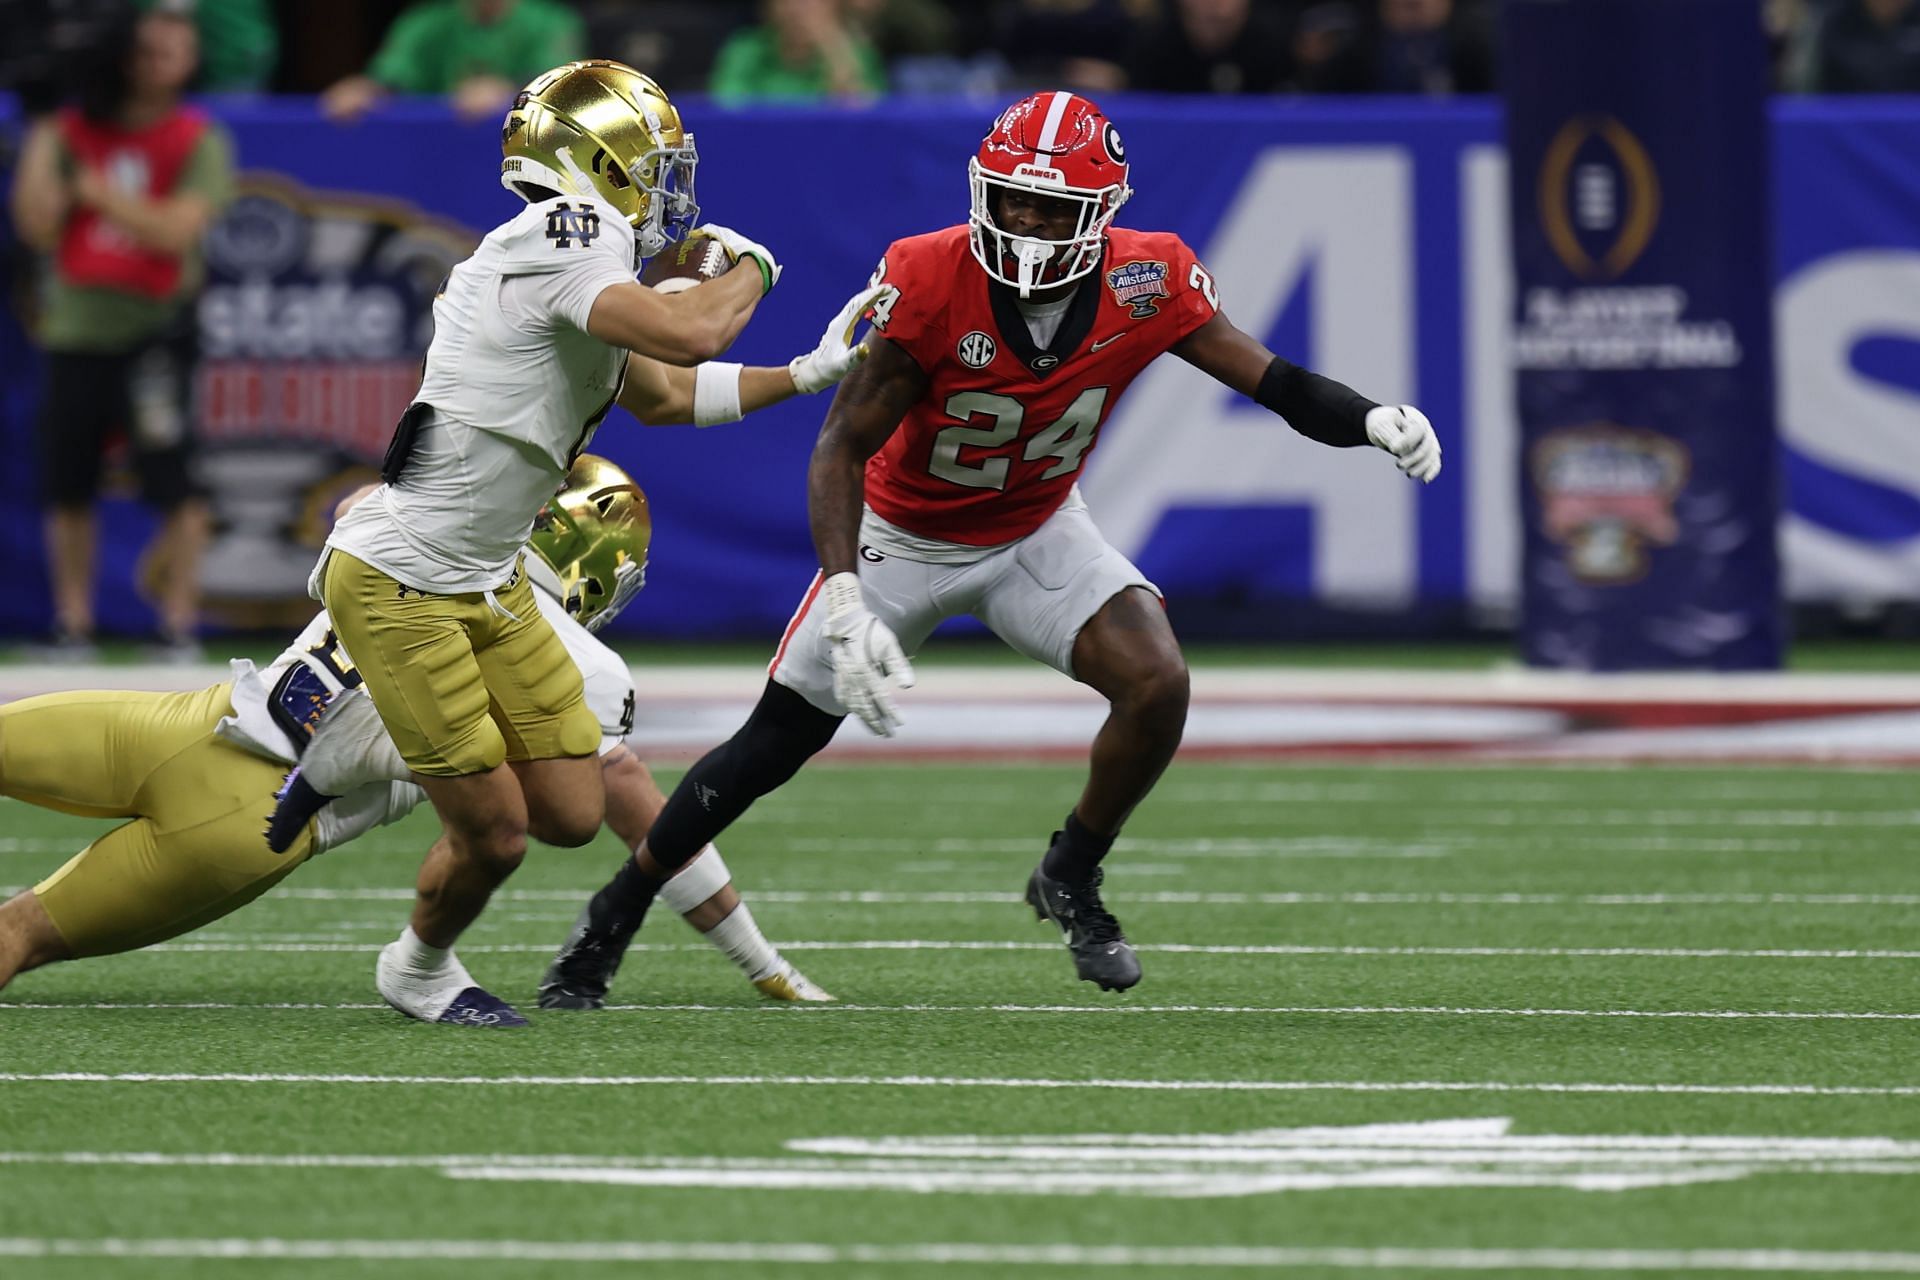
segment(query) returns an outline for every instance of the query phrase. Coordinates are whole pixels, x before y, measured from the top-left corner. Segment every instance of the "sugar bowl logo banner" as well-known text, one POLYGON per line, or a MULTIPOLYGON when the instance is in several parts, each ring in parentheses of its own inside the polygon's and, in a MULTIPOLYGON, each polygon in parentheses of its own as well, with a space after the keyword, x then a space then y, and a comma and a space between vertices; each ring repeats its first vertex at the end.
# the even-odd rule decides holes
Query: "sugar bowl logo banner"
POLYGON ((208 613, 231 625, 281 626, 311 615, 305 581, 340 496, 374 478, 394 424, 414 393, 432 330, 431 303, 451 267, 470 252, 477 238, 469 229, 428 215, 405 202, 315 191, 278 175, 254 173, 211 231, 207 243, 208 282, 198 308, 202 360, 198 382, 203 475, 214 509, 217 534, 202 565, 208 613))
POLYGON ((1514 0, 1504 7, 1510 193, 1516 276, 1513 350, 1523 451, 1522 649, 1533 664, 1598 669, 1773 667, 1781 657, 1769 268, 1766 54, 1750 0, 1514 0))

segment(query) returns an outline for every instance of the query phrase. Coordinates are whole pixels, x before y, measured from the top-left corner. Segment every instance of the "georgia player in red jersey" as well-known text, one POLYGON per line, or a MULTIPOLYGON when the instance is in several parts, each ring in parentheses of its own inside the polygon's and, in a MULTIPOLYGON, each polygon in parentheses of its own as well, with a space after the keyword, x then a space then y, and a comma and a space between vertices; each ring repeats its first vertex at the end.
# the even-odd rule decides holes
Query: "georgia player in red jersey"
POLYGON ((1184 730, 1189 677, 1156 589, 1094 526, 1074 483, 1114 402, 1153 358, 1169 351, 1277 413, 1303 435, 1333 446, 1378 445, 1421 482, 1439 474, 1441 449, 1428 421, 1411 406, 1384 406, 1276 356, 1225 318, 1214 279, 1178 236, 1112 227, 1131 190, 1119 131, 1093 103, 1064 91, 1035 94, 1002 112, 970 165, 971 211, 967 224, 894 242, 874 278, 899 292, 874 312, 870 358, 842 383, 817 442, 809 472, 810 518, 822 568, 779 644, 764 695, 744 727, 686 774, 642 846, 585 908, 542 982, 543 1007, 597 1008, 655 889, 759 797, 784 782, 854 714, 884 737, 899 723, 887 686, 912 684, 907 658, 945 617, 972 613, 1016 649, 1100 691, 1111 711, 1094 741, 1088 784, 1028 882, 1027 902, 1062 928, 1079 977, 1118 991, 1139 981, 1138 959, 1100 897, 1101 861, 1127 817, 1169 763, 1184 730))

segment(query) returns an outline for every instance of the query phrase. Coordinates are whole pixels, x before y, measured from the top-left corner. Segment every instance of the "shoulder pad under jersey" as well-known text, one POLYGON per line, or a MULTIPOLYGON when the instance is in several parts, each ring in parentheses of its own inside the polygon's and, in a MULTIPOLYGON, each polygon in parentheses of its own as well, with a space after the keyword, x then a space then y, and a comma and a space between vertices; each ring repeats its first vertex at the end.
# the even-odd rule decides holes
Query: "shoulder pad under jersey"
POLYGON ((498 243, 504 264, 516 274, 541 274, 569 269, 590 257, 609 257, 632 269, 634 262, 634 236, 632 227, 611 207, 591 198, 564 196, 532 204, 489 236, 498 243))

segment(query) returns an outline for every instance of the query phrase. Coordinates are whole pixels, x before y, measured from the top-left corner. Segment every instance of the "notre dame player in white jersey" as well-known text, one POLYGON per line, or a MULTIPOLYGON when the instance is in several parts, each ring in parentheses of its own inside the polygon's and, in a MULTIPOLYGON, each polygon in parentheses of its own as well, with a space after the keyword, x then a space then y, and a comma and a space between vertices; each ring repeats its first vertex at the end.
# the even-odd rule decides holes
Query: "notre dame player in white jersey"
MULTIPOLYGON (((321 852, 341 847, 376 826, 399 819, 425 800, 421 788, 399 779, 363 785, 322 810, 284 854, 271 853, 258 838, 273 783, 304 750, 319 710, 360 682, 324 611, 264 671, 241 659, 228 682, 186 693, 79 692, 45 695, 0 706, 0 794, 81 815, 130 819, 88 845, 44 881, 0 905, 0 989, 19 973, 59 960, 117 953, 152 945, 237 911, 321 852)), ((616 616, 642 584, 650 531, 644 496, 622 470, 603 459, 583 454, 536 524, 525 563, 538 605, 578 668, 601 735, 599 761, 607 792, 607 825, 630 849, 638 844, 665 800, 644 764, 624 745, 636 702, 627 664, 591 634, 616 616)), ((794 968, 762 934, 717 851, 709 847, 663 890, 679 913, 738 965, 758 990, 778 1000, 831 1000, 794 968)))
MULTIPOLYGON (((519 1014, 471 981, 449 949, 524 855, 528 836, 571 847, 590 841, 605 815, 597 723, 584 702, 580 674, 536 604, 519 559, 535 515, 616 402, 644 422, 729 422, 754 407, 833 384, 864 354, 846 340, 856 320, 880 295, 870 290, 851 301, 820 348, 775 370, 716 363, 780 273, 767 249, 724 227, 704 226, 740 266, 672 296, 637 283, 638 264, 693 228, 695 148, 675 108, 654 81, 617 62, 572 62, 540 76, 515 98, 504 125, 502 183, 529 203, 453 270, 434 308, 435 329, 418 398, 397 427, 378 489, 337 524, 312 578, 398 752, 439 812, 446 834, 425 859, 409 928, 380 954, 375 981, 385 1000, 414 1018, 518 1025, 519 1014)), ((291 783, 277 822, 288 839, 321 796, 291 783)))

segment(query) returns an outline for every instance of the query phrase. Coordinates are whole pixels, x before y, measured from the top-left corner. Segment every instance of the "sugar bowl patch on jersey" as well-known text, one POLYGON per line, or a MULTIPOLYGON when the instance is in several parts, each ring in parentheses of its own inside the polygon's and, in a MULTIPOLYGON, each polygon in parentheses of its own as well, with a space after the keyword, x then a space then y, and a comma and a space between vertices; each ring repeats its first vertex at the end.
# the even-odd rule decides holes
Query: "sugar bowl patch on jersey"
POLYGON ((1116 302, 1131 308, 1131 319, 1146 319, 1158 313, 1158 301, 1170 297, 1167 285, 1169 270, 1167 262, 1132 260, 1105 271, 1105 281, 1116 302))

